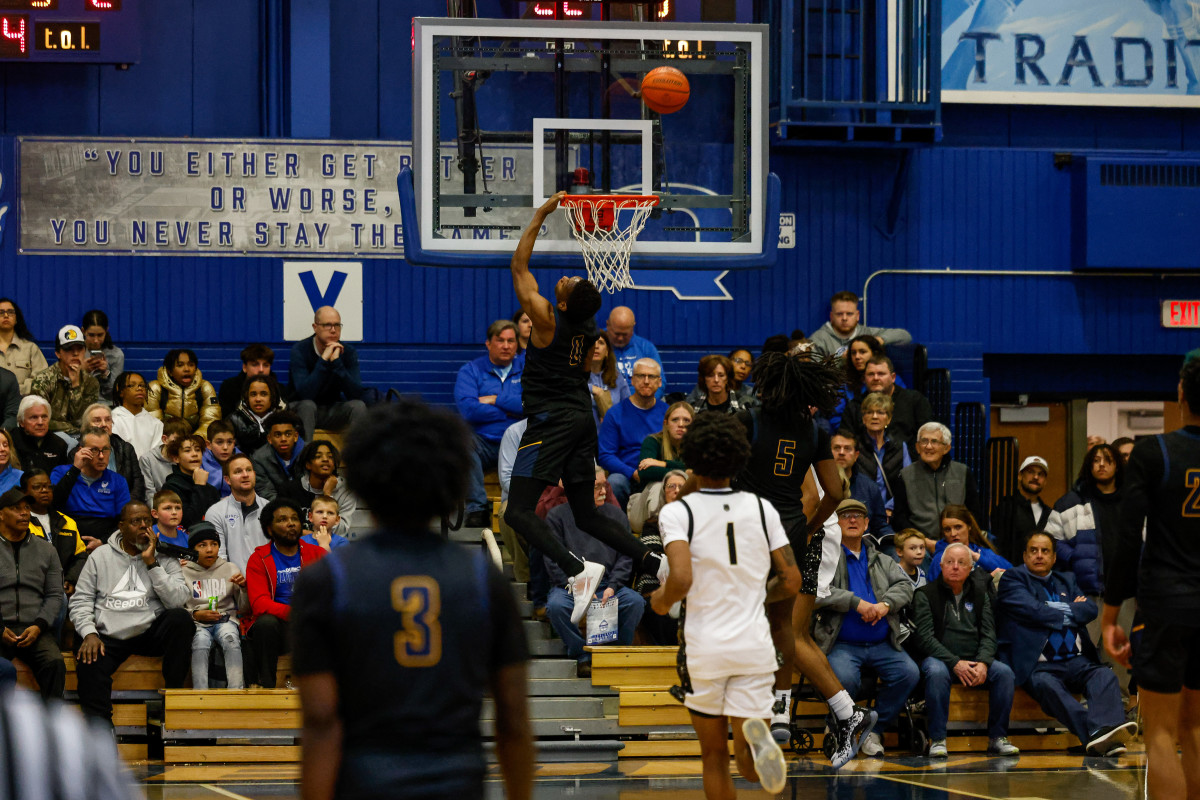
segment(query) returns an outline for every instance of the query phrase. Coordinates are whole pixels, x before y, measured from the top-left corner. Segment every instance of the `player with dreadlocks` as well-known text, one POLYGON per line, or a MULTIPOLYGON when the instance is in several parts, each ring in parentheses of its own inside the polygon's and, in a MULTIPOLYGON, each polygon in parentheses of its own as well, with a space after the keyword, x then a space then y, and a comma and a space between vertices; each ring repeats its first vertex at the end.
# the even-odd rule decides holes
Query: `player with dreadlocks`
POLYGON ((795 664, 825 698, 836 721, 832 763, 836 769, 854 757, 876 721, 876 712, 855 706, 810 634, 824 534, 823 523, 833 512, 842 498, 842 484, 831 453, 830 436, 813 423, 814 411, 829 413, 835 407, 844 377, 840 365, 797 348, 785 353, 764 353, 754 365, 752 375, 762 408, 738 412, 751 444, 751 457, 734 482, 737 489, 753 492, 767 500, 777 509, 800 568, 803 583, 797 597, 767 604, 773 640, 783 661, 775 677, 775 704, 772 731, 778 739, 787 740, 793 669, 795 664), (825 495, 811 521, 805 516, 801 490, 811 466, 825 495))

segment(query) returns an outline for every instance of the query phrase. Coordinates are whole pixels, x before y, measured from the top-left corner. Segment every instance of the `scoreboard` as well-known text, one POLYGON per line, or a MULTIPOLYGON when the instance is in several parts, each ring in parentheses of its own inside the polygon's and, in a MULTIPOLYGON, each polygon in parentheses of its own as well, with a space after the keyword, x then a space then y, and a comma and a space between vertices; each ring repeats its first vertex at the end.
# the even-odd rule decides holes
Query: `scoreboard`
POLYGON ((128 64, 140 60, 140 47, 137 0, 0 0, 0 62, 63 62, 128 64))

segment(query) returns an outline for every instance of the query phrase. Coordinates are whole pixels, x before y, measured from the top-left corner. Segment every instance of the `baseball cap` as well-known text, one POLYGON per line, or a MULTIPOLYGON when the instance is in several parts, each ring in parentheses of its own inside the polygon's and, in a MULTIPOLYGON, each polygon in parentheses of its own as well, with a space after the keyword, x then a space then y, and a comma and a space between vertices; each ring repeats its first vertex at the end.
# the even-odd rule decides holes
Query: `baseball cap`
POLYGON ((843 513, 849 511, 858 511, 869 516, 869 512, 864 503, 854 499, 848 498, 841 501, 838 505, 835 513, 839 516, 843 513))
POLYGON ((33 501, 31 497, 18 487, 13 487, 0 495, 0 509, 11 507, 23 502, 32 504, 33 501))
POLYGON ((84 346, 85 342, 82 330, 77 325, 65 325, 58 331, 56 342, 56 347, 61 348, 76 345, 84 346))
POLYGON ((188 547, 194 549, 201 541, 211 540, 220 543, 220 536, 216 529, 211 523, 204 521, 200 521, 188 528, 188 547))
POLYGON ((1018 471, 1019 473, 1031 466, 1038 466, 1048 473, 1049 472, 1047 462, 1039 456, 1033 455, 1035 456, 1030 456, 1023 460, 1018 471))

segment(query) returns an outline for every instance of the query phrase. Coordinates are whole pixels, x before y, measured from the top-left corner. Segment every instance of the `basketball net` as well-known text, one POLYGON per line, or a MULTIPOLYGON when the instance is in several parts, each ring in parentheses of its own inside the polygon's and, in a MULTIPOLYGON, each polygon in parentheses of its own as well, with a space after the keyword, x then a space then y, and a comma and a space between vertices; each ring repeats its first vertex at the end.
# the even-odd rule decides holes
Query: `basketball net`
POLYGON ((567 195, 561 203, 570 220, 574 237, 580 244, 589 278, 599 289, 610 293, 633 286, 629 270, 630 257, 633 245, 642 230, 651 211, 659 202, 659 197, 651 195, 567 195))

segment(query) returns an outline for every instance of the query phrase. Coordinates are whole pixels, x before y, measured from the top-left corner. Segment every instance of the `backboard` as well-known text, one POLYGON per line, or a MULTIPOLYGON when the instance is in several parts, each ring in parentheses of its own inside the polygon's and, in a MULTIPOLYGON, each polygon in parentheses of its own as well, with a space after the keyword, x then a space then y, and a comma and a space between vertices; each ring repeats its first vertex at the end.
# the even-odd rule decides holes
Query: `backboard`
MULTIPOLYGON (((419 265, 505 266, 534 209, 554 192, 656 194, 661 201, 633 248, 632 268, 675 269, 758 267, 773 264, 778 233, 778 188, 770 192, 767 139, 767 26, 744 24, 561 21, 415 18, 414 23, 414 135, 411 171, 398 179, 408 261, 419 265), (644 74, 661 65, 682 70, 690 85, 690 101, 676 114, 659 115, 641 103, 639 89, 644 74)), ((583 266, 563 213, 547 220, 534 255, 534 265, 583 266)))

